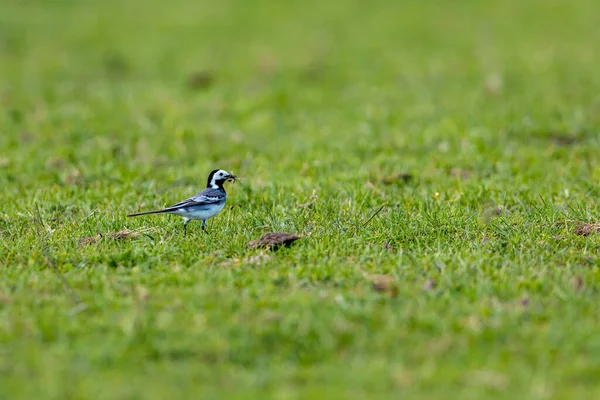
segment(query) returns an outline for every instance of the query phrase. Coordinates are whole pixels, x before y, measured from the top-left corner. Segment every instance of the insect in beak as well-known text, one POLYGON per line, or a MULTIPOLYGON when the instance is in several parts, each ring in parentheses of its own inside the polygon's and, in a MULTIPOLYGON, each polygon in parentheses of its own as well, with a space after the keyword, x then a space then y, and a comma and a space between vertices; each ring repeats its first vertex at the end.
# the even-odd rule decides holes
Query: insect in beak
POLYGON ((239 181, 239 178, 235 175, 231 174, 227 177, 227 181, 230 182, 235 182, 239 181))

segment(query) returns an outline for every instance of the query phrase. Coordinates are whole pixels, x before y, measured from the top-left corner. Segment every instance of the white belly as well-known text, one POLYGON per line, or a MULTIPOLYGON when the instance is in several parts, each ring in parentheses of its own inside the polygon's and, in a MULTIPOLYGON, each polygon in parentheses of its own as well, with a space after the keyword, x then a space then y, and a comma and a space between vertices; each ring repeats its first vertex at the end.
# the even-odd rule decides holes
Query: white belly
POLYGON ((224 203, 218 204, 219 203, 200 206, 179 209, 173 213, 173 214, 192 220, 206 220, 211 218, 215 216, 221 212, 226 202, 222 202, 224 203))

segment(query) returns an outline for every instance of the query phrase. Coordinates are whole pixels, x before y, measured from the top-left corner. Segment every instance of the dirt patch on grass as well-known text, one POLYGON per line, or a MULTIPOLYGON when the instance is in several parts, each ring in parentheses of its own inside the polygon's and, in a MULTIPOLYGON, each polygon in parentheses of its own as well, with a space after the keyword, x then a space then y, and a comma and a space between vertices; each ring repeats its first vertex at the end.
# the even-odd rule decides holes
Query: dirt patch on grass
POLYGON ((399 291, 397 283, 394 277, 390 275, 380 274, 382 275, 373 275, 369 277, 371 281, 373 290, 377 292, 387 294, 392 297, 396 297, 399 291))
POLYGON ((497 205, 491 202, 483 205, 482 210, 480 214, 480 220, 485 224, 489 224, 495 219, 502 216, 506 214, 506 208, 501 205, 497 205))
POLYGON ((78 186, 83 186, 85 182, 84 178, 79 170, 74 170, 70 172, 64 177, 63 183, 67 185, 78 186))
POLYGON ((548 135, 548 139, 554 144, 560 147, 566 147, 575 145, 583 140, 580 136, 567 133, 559 132, 550 132, 548 135))
POLYGON ((580 292, 584 290, 584 281, 582 276, 581 275, 577 275, 571 279, 571 285, 576 292, 580 292))
POLYGON ((102 63, 105 71, 108 76, 113 78, 122 77, 126 76, 131 70, 129 63, 127 61, 121 54, 113 52, 108 52, 103 55, 102 63))
POLYGON ((275 250, 282 246, 287 247, 292 246, 290 245, 302 237, 298 235, 280 232, 276 232, 274 233, 269 233, 265 235, 258 239, 253 240, 249 242, 249 247, 253 249, 260 248, 264 248, 272 250, 275 250))
POLYGON ((459 168, 453 168, 449 171, 449 175, 455 178, 463 180, 467 180, 471 178, 472 174, 471 170, 459 168))
POLYGON ((422 290, 425 292, 430 292, 435 289, 435 288, 437 285, 436 281, 432 279, 427 279, 424 284, 423 283, 422 290))
POLYGON ((211 71, 207 70, 203 70, 192 73, 188 76, 186 84, 189 89, 194 90, 205 90, 209 88, 214 84, 215 80, 215 74, 211 71))
POLYGON ((80 239, 79 244, 84 246, 93 244, 103 239, 108 238, 114 240, 121 240, 137 238, 140 234, 139 232, 126 229, 119 232, 114 232, 103 234, 99 231, 97 235, 80 239))
POLYGON ((573 231, 574 235, 584 236, 588 236, 592 234, 593 233, 600 233, 600 223, 581 223, 575 227, 573 231))
POLYGON ((414 175, 412 173, 404 172, 401 172, 386 176, 381 179, 382 184, 389 185, 397 183, 408 183, 412 181, 414 179, 414 175))
POLYGON ((65 160, 61 158, 57 157, 50 157, 46 162, 46 167, 49 168, 59 169, 63 168, 65 164, 65 160))

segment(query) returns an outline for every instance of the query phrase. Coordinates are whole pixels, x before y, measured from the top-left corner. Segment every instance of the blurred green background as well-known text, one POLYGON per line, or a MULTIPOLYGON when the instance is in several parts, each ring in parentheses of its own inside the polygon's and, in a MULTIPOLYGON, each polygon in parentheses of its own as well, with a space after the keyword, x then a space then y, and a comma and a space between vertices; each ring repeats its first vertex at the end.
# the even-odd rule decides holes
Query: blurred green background
POLYGON ((0 212, 0 398, 96 399, 207 398, 521 398, 542 399, 591 397, 598 393, 600 341, 597 331, 598 235, 575 235, 574 224, 594 224, 598 213, 600 98, 598 3, 592 0, 464 1, 156 1, 0 0, 0 180, 3 206, 0 212), (220 167, 243 177, 239 185, 228 186, 231 208, 209 223, 210 237, 192 223, 187 240, 181 237, 181 219, 165 217, 126 220, 126 213, 170 205, 202 189, 209 170, 220 167), (279 229, 305 236, 291 249, 273 254, 247 250, 247 241, 279 229), (133 240, 110 240, 110 233, 128 229, 142 234, 133 240), (79 241, 105 235, 87 246, 79 241))

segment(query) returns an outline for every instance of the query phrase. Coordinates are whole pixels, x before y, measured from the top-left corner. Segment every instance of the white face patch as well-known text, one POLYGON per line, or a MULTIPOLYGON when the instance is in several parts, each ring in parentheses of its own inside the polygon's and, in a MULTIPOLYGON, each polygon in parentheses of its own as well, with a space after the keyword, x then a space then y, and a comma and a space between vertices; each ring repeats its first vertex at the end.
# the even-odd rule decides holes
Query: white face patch
POLYGON ((216 181, 225 180, 229 175, 229 173, 223 170, 217 170, 219 171, 215 172, 212 178, 211 183, 211 187, 215 188, 219 186, 216 183, 216 181))

